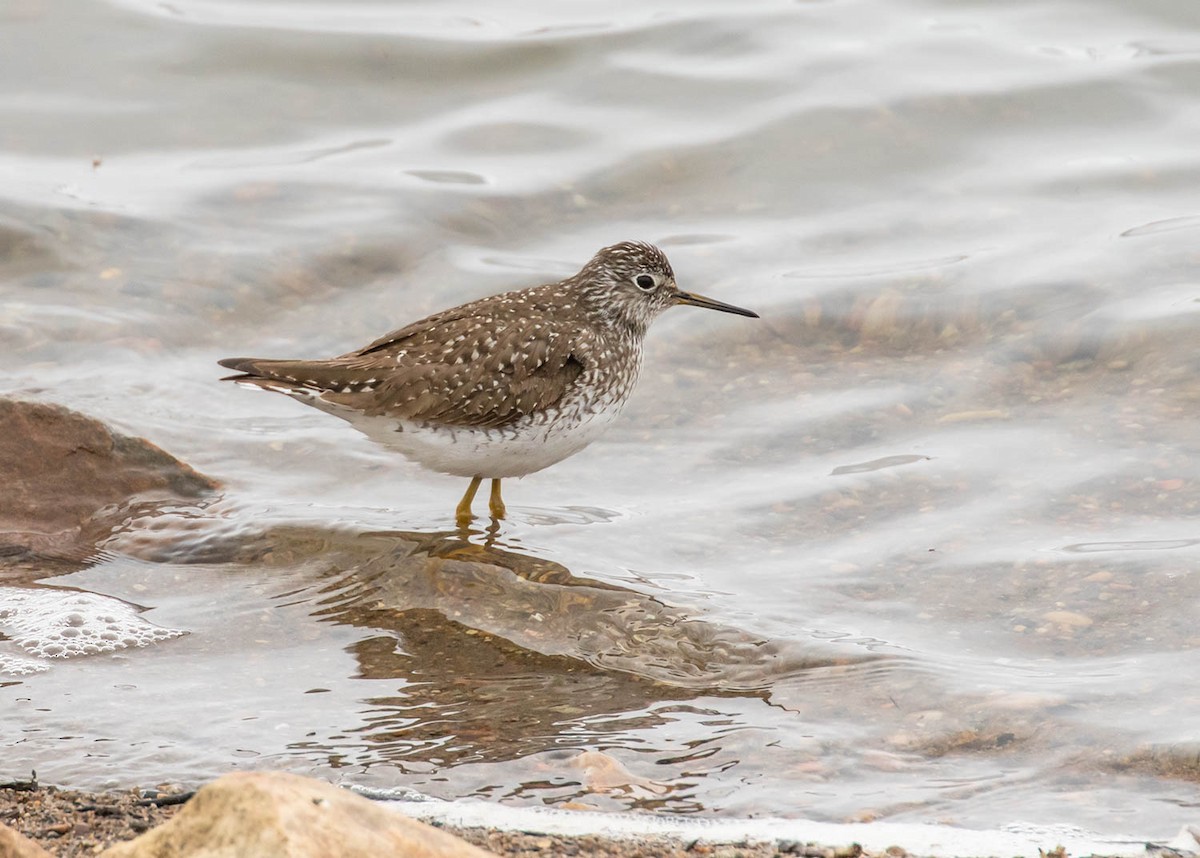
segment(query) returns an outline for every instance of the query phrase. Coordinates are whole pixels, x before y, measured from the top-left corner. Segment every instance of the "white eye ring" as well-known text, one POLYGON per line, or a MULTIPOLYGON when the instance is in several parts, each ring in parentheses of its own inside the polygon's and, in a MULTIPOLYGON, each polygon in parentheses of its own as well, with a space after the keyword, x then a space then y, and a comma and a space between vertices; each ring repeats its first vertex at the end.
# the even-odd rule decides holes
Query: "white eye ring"
POLYGON ((656 288, 658 284, 658 279, 649 274, 643 273, 635 276, 633 279, 634 284, 642 291, 649 292, 656 288))

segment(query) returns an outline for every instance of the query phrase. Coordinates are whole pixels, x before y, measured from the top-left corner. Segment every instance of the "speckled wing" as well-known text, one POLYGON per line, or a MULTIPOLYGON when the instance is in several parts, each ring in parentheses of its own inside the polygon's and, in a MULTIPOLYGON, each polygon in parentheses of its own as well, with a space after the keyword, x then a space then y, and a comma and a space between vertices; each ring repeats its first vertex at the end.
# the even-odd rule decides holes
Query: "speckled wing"
POLYGON ((450 426, 500 428, 526 416, 551 410, 566 395, 584 370, 584 362, 574 351, 553 301, 536 301, 525 293, 509 293, 520 298, 495 297, 440 313, 391 333, 361 349, 328 361, 286 361, 232 359, 221 364, 247 374, 236 379, 296 393, 316 393, 324 403, 351 408, 369 414, 450 426))

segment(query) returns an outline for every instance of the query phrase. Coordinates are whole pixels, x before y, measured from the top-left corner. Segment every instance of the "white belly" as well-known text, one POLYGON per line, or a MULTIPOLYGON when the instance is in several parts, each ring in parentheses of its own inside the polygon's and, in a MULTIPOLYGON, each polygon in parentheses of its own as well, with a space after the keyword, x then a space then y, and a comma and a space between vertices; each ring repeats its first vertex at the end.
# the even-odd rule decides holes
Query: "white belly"
POLYGON ((531 415, 503 428, 479 428, 455 427, 410 421, 396 417, 367 415, 358 410, 325 400, 318 391, 292 386, 271 388, 345 420, 373 440, 402 454, 428 469, 456 476, 496 479, 519 477, 544 469, 580 451, 602 434, 618 415, 633 387, 637 375, 636 371, 623 373, 615 384, 586 372, 552 411, 531 415), (587 396, 587 391, 604 390, 600 397, 587 396))
POLYGON ((621 405, 616 403, 591 411, 566 411, 554 421, 537 418, 527 418, 506 428, 483 429, 435 426, 408 422, 392 417, 371 417, 350 409, 340 408, 305 397, 305 401, 344 419, 373 440, 402 454, 426 468, 450 475, 496 479, 523 476, 543 469, 577 453, 597 438, 618 415, 621 405))

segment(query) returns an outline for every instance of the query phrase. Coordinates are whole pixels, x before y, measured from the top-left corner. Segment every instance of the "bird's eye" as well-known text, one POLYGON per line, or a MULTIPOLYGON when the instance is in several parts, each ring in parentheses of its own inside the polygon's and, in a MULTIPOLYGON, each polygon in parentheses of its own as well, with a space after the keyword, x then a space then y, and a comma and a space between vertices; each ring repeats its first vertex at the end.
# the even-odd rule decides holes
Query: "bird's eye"
POLYGON ((655 279, 651 275, 645 274, 640 274, 634 278, 635 285, 644 291, 650 291, 654 289, 656 285, 655 279))

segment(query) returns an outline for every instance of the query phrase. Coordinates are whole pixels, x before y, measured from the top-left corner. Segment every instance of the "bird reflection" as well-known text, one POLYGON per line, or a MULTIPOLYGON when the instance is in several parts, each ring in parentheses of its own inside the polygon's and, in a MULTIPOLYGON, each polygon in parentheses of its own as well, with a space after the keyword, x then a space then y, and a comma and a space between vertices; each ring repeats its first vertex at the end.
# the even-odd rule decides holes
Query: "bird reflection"
MULTIPOLYGON (((810 675, 829 677, 870 660, 808 634, 808 641, 772 639, 713 620, 700 609, 677 605, 619 584, 575 574, 569 567, 499 540, 496 527, 423 532, 402 530, 366 532, 322 526, 289 525, 247 530, 245 517, 230 517, 222 533, 210 519, 210 529, 171 549, 155 542, 155 560, 217 564, 252 570, 256 580, 287 580, 273 598, 277 605, 301 606, 318 620, 363 630, 349 649, 357 664, 354 678, 365 680, 356 710, 338 736, 314 737, 294 750, 325 756, 333 763, 388 760, 401 767, 441 766, 463 761, 508 759, 561 748, 565 730, 590 745, 586 735, 645 729, 678 719, 677 707, 694 708, 700 699, 748 697, 768 700, 781 680, 810 675)), ((146 552, 133 533, 107 543, 110 550, 146 552)))
MULTIPOLYGON (((706 696, 766 696, 773 682, 787 674, 848 663, 843 654, 815 642, 811 648, 768 639, 706 619, 700 612, 676 606, 620 585, 577 575, 560 563, 502 546, 488 530, 346 533, 300 528, 274 530, 271 549, 258 562, 306 564, 318 558, 325 571, 308 593, 290 592, 289 602, 311 601, 314 616, 371 631, 352 647, 361 679, 397 681, 395 693, 367 698, 359 732, 377 754, 396 760, 433 753, 443 764, 460 756, 493 759, 553 746, 562 724, 620 712, 655 723, 654 704, 706 696)), ((623 715, 621 729, 630 729, 629 715, 623 715)))

